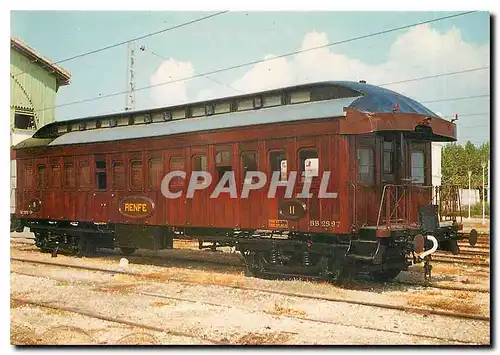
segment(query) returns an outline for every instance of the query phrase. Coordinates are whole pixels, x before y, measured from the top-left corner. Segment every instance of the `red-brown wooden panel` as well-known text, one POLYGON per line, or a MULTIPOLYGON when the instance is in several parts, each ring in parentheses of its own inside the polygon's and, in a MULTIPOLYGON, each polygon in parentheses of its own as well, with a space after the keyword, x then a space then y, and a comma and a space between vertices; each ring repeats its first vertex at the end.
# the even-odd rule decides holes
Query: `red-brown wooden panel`
POLYGON ((170 198, 164 197, 166 206, 165 209, 165 214, 166 224, 177 226, 184 226, 187 224, 186 191, 189 179, 188 170, 188 166, 190 163, 189 152, 188 154, 189 149, 171 149, 166 151, 165 158, 166 174, 167 174, 173 171, 184 171, 186 174, 185 180, 178 176, 172 179, 169 184, 169 188, 172 193, 182 192, 181 196, 177 198, 170 198))
POLYGON ((166 220, 166 199, 161 192, 161 184, 162 180, 165 175, 165 167, 163 153, 160 149, 153 151, 147 152, 146 177, 146 195, 154 202, 155 208, 153 213, 144 221, 148 224, 157 225, 165 224, 166 220))
MULTIPOLYGON (((209 198, 208 203, 208 211, 210 211, 210 225, 219 228, 235 228, 237 224, 237 203, 236 205, 237 199, 231 198, 229 192, 221 192, 217 198, 209 198)), ((210 162, 210 171, 213 180, 211 185, 207 192, 211 195, 219 182, 219 179, 223 177, 225 171, 232 169, 233 173, 237 172, 238 168, 237 159, 235 162, 235 153, 236 149, 233 144, 225 144, 223 145, 216 145, 211 147, 208 159, 210 162), (217 162, 216 156, 220 160, 217 162)), ((228 187, 229 183, 225 185, 228 187)))
POLYGON ((289 155, 291 150, 293 153, 293 148, 289 149, 288 148, 289 141, 283 139, 279 140, 275 139, 266 141, 264 146, 265 162, 264 171, 268 177, 267 180, 264 191, 263 215, 266 228, 269 226, 269 220, 281 220, 278 210, 280 201, 283 201, 286 192, 286 188, 282 183, 278 184, 274 197, 268 197, 273 171, 279 171, 285 173, 285 169, 281 170, 280 162, 286 159, 286 179, 288 179, 290 170, 289 163, 293 158, 289 155), (283 158, 280 154, 284 154, 283 158))
MULTIPOLYGON (((239 206, 238 209, 240 228, 245 229, 262 228, 263 220, 262 213, 263 199, 265 189, 260 189, 258 190, 249 190, 248 197, 246 198, 240 198, 238 202, 239 206)), ((247 142, 239 144, 237 184, 238 188, 238 196, 242 196, 241 195, 245 181, 246 171, 262 171, 265 167, 265 158, 261 158, 259 152, 259 142, 247 142)), ((256 183, 257 179, 250 181, 250 178, 246 183, 256 183)))
MULTIPOLYGON (((208 188, 197 190, 195 190, 192 198, 186 198, 186 212, 187 218, 186 225, 194 227, 203 227, 210 226, 209 206, 210 186, 208 188)), ((188 149, 189 159, 186 163, 188 172, 187 177, 187 183, 190 180, 192 172, 197 171, 206 171, 210 172, 213 169, 211 165, 212 161, 208 158, 211 148, 206 146, 196 146, 188 149)), ((200 177, 200 182, 203 180, 200 177)))

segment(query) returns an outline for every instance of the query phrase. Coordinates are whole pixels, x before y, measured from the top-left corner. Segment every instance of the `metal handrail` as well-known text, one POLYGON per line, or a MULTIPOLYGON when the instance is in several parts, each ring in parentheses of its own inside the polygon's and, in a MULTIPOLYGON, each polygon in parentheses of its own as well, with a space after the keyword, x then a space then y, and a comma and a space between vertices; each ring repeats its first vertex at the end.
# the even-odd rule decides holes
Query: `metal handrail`
MULTIPOLYGON (((409 203, 408 198, 411 197, 411 193, 412 189, 421 189, 432 188, 432 186, 423 185, 401 184, 387 184, 384 185, 380 202, 378 215, 377 220, 377 228, 379 227, 381 220, 384 201, 387 209, 385 219, 386 217, 386 227, 389 228, 390 226, 391 218, 394 212, 398 212, 400 207, 402 203, 406 203, 406 207, 404 210, 404 220, 408 223, 410 218, 409 209, 409 203), (400 188, 404 191, 398 196, 394 196, 397 200, 393 209, 390 211, 390 202, 387 198, 393 195, 391 195, 393 188, 397 189, 400 188), (388 215, 388 210, 390 213, 388 215)), ((432 195, 432 189, 431 191, 431 197, 432 195)))

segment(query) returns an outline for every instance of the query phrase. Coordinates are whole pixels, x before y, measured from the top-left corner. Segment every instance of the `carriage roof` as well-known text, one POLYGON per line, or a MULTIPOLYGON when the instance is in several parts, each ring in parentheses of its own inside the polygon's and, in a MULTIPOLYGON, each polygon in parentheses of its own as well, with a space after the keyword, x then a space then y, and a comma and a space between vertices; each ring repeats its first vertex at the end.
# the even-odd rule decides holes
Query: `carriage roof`
POLYGON ((15 148, 26 148, 36 146, 50 146, 100 142, 129 139, 173 135, 178 134, 273 123, 282 123, 324 118, 343 117, 345 108, 352 108, 365 112, 377 113, 392 112, 396 103, 399 107, 398 112, 419 114, 435 117, 439 117, 417 101, 390 90, 365 83, 342 81, 329 81, 277 89, 261 92, 167 107, 136 111, 126 111, 121 113, 90 117, 66 121, 57 121, 38 130, 32 138, 18 144, 15 148))

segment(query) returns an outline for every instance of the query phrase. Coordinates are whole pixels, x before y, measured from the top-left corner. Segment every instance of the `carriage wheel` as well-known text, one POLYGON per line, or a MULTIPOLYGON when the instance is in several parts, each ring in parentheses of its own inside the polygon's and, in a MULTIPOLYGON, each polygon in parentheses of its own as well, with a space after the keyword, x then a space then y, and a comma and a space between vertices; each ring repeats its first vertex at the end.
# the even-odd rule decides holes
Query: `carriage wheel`
POLYGON ((120 247, 120 250, 122 254, 128 256, 133 254, 137 249, 138 248, 132 247, 120 247))

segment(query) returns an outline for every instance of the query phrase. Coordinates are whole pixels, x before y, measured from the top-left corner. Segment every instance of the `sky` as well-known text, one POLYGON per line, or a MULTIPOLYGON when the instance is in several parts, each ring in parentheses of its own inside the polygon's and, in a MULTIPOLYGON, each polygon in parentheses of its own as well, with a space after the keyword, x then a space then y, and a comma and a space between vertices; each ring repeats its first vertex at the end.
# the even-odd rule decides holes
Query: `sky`
MULTIPOLYGON (((144 109, 268 89, 309 82, 332 80, 363 80, 376 85, 409 79, 490 66, 490 20, 488 12, 479 12, 314 50, 283 58, 271 59, 279 55, 454 14, 449 12, 239 12, 226 13, 189 25, 136 41, 136 89, 145 88, 136 92, 136 109, 144 109), (164 84, 176 80, 240 64, 264 59, 265 62, 194 79, 164 84)), ((57 61, 203 17, 216 12, 149 12, 13 11, 11 15, 11 35, 19 38, 53 61, 57 61)), ((384 86, 415 99, 446 119, 458 114, 458 137, 460 144, 469 141, 479 144, 490 140, 490 96, 490 77, 490 72, 488 68, 459 74, 384 86)), ((57 99, 56 120, 64 120, 123 111, 126 103, 125 93, 104 99, 100 96, 127 91, 127 45, 121 46, 61 63, 72 75, 71 84, 60 88, 57 99), (84 103, 64 105, 86 99, 94 99, 84 103)))

